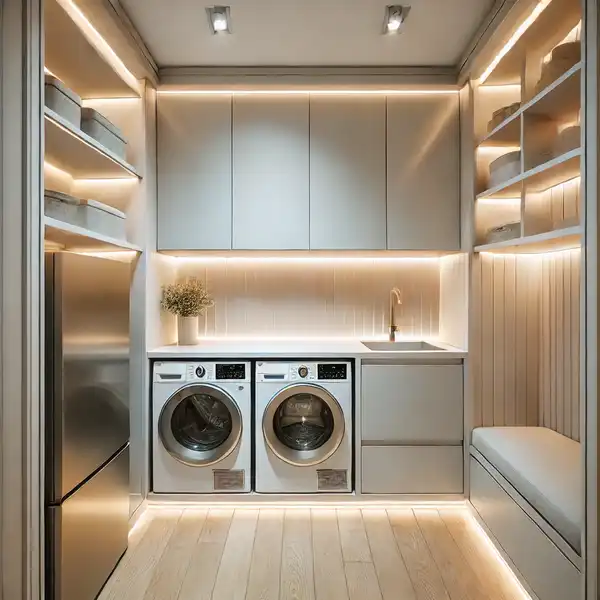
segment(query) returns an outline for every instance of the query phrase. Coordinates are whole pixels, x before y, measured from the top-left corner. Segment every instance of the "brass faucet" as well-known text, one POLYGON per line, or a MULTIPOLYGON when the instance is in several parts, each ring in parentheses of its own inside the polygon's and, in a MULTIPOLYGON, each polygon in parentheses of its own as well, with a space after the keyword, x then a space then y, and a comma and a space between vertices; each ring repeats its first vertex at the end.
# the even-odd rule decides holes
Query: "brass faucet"
POLYGON ((394 342, 396 337, 396 333, 398 328, 396 324, 395 313, 395 304, 402 305, 402 292, 396 287, 391 289, 390 293, 389 316, 390 314, 389 337, 389 341, 394 342))

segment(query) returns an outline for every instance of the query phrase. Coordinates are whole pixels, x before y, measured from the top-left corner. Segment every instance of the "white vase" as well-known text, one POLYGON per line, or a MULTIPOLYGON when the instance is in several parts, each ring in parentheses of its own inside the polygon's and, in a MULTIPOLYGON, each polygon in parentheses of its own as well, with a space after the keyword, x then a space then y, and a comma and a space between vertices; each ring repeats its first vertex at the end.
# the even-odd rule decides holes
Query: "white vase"
POLYGON ((177 316, 178 338, 178 345, 193 345, 197 344, 198 332, 198 317, 187 317, 177 316))

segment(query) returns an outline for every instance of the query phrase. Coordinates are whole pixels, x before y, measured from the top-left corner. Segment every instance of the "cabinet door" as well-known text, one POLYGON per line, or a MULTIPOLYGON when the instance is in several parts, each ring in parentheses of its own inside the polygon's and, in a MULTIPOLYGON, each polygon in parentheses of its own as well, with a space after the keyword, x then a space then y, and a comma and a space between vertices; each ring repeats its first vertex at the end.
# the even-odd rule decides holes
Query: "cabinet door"
POLYGON ((397 446, 363 446, 361 450, 362 456, 362 492, 378 494, 463 494, 463 446, 397 446))
POLYGON ((233 117, 233 249, 260 249, 289 250, 309 248, 309 105, 308 96, 238 96, 234 98, 233 117))
POLYGON ((310 249, 342 250, 351 249, 386 249, 385 100, 384 96, 370 96, 362 97, 333 95, 329 96, 313 96, 310 102, 310 249))
POLYGON ((361 404, 362 408, 361 439, 369 443, 398 444, 459 444, 463 438, 463 371, 461 365, 365 365, 362 369, 362 387, 361 404))
POLYGON ((231 161, 231 97, 225 96, 160 95, 158 104, 158 248, 164 250, 231 249, 232 210, 231 161))
POLYGON ((443 95, 389 96, 387 108, 387 186, 388 250, 450 250, 459 249, 460 239, 459 164, 459 103, 457 94, 441 94, 443 95))

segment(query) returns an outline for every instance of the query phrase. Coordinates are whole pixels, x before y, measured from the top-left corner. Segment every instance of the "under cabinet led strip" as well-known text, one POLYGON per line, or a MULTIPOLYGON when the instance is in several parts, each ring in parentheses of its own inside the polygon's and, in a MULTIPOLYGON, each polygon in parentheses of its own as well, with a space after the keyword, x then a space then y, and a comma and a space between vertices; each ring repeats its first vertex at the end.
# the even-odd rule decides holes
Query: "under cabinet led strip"
POLYGON ((360 90, 312 89, 264 90, 233 90, 179 89, 159 89, 157 93, 160 95, 266 95, 436 95, 459 94, 459 89, 425 89, 381 90, 360 90))

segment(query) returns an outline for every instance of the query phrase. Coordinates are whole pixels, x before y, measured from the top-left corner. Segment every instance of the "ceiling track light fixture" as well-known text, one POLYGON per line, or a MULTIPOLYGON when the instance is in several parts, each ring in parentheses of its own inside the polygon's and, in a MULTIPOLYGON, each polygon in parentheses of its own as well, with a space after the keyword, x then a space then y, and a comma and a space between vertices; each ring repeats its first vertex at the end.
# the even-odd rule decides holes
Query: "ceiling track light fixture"
POLYGON ((214 35, 219 34, 232 34, 230 23, 231 23, 230 14, 230 6, 214 6, 212 7, 207 7, 206 10, 208 17, 211 30, 214 35))
POLYGON ((410 6, 394 5, 388 5, 386 8, 383 30, 383 34, 396 34, 400 32, 410 10, 410 6))

